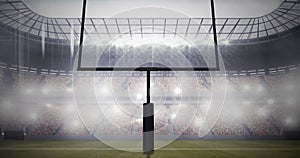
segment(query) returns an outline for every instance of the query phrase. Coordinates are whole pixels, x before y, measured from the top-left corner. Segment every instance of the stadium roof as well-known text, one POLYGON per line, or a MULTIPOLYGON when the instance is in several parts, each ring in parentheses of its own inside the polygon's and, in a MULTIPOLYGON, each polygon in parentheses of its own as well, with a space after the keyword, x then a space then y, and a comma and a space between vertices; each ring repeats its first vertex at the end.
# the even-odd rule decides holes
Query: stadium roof
MULTIPOLYGON (((210 5, 210 0, 125 0, 87 0, 87 8, 86 17, 94 18, 97 17, 109 18, 121 12, 137 9, 137 8, 154 7, 169 9, 174 10, 190 17, 194 17, 211 18, 210 5)), ((248 18, 260 16, 268 14, 276 9, 284 0, 214 0, 217 17, 223 18, 242 17, 248 18)), ((77 18, 81 16, 82 0, 23 0, 28 7, 37 13, 44 16, 56 18, 77 18)), ((128 14, 121 16, 127 18, 136 18, 136 14, 140 18, 144 18, 148 17, 153 18, 168 18, 173 17, 178 18, 178 16, 171 15, 164 12, 160 12, 146 11, 142 10, 141 12, 132 12, 132 14, 128 14)))
MULTIPOLYGON (((206 39, 208 34, 212 34, 212 26, 210 18, 87 18, 85 24, 85 34, 90 37, 94 36, 116 34, 122 34, 125 32, 131 35, 134 34, 138 35, 149 34, 162 34, 160 35, 170 34, 196 37, 200 39, 206 39), (143 30, 143 27, 160 27, 164 29, 157 32, 147 32, 143 30), (132 33, 132 29, 140 30, 132 33), (168 33, 165 29, 171 30, 168 33)), ((267 39, 281 36, 280 33, 285 32, 291 33, 296 28, 297 31, 300 21, 300 5, 299 0, 285 0, 279 7, 269 14, 258 17, 248 18, 216 18, 218 38, 221 40, 238 40, 267 39)), ((23 1, 8 0, 0 2, 0 22, 7 26, 11 27, 17 30, 39 36, 45 36, 46 38, 59 39, 65 39, 70 40, 72 32, 74 33, 74 38, 78 40, 79 39, 81 18, 53 18, 40 15, 30 9, 23 1)))

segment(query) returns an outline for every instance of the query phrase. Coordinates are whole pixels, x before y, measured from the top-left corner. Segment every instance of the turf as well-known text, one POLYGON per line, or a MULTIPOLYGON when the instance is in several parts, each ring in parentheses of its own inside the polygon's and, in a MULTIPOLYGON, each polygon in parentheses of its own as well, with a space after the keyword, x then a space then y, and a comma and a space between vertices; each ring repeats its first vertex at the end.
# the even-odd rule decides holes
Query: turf
MULTIPOLYGON (((300 141, 176 141, 161 149, 156 151, 151 157, 156 158, 164 158, 168 157, 183 158, 199 158, 197 157, 212 158, 220 157, 225 158, 254 158, 258 157, 265 158, 285 158, 300 157, 300 141)), ((141 153, 135 153, 115 150, 97 141, 5 141, 0 143, 0 158, 12 158, 16 157, 25 158, 41 158, 39 157, 48 158, 113 158, 117 157, 126 158, 145 158, 146 156, 141 153)))

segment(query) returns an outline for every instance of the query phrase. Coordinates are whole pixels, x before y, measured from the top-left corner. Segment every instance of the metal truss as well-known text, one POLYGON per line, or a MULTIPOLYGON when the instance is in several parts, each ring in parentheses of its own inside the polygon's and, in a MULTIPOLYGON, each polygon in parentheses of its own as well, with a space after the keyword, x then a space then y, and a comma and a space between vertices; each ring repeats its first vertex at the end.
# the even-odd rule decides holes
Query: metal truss
MULTIPOLYGON (((164 36, 175 36, 179 35, 185 37, 201 39, 205 40, 211 35, 213 34, 212 27, 212 20, 209 18, 86 18, 85 23, 85 28, 84 32, 87 37, 97 37, 127 34, 131 36, 140 36, 142 37, 148 34, 155 34, 164 36), (158 29, 150 29, 152 28, 160 28, 158 29)), ((300 4, 299 0, 285 0, 279 7, 269 14, 260 17, 246 18, 216 18, 216 28, 218 39, 221 41, 254 41, 264 41, 282 36, 282 33, 287 34, 292 33, 296 30, 299 31, 300 17, 300 4)), ((0 1, 0 23, 19 31, 29 33, 29 34, 52 39, 57 39, 70 40, 71 36, 75 38, 75 40, 79 40, 81 20, 81 18, 52 18, 39 15, 31 10, 24 2, 17 0, 0 1)))

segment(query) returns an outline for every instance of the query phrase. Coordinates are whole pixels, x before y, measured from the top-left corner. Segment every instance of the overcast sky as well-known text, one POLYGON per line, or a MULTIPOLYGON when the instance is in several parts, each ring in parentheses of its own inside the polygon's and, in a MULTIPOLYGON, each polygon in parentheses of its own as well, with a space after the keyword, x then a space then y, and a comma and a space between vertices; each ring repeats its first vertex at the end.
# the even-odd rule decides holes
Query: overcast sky
MULTIPOLYGON (((209 0, 88 0, 88 10, 87 8, 88 17, 110 17, 119 13, 133 9, 144 7, 159 7, 171 9, 184 14, 190 17, 210 17, 210 11, 209 0)), ((281 4, 283 0, 215 0, 217 17, 254 17, 264 15, 269 13, 275 9, 281 4)), ((42 15, 52 17, 81 17, 81 10, 82 0, 23 0, 31 9, 42 15)), ((168 14, 168 12, 153 10, 144 10, 140 9, 125 15, 125 17, 172 17, 173 14, 168 14)))

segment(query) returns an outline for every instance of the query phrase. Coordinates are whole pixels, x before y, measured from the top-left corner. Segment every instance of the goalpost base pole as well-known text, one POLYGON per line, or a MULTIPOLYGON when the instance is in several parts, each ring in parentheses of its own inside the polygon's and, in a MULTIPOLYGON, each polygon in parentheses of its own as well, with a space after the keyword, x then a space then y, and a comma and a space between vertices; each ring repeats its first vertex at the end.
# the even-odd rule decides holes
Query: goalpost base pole
POLYGON ((148 155, 148 154, 152 154, 154 150, 154 104, 152 103, 144 103, 143 106, 143 152, 148 155))

